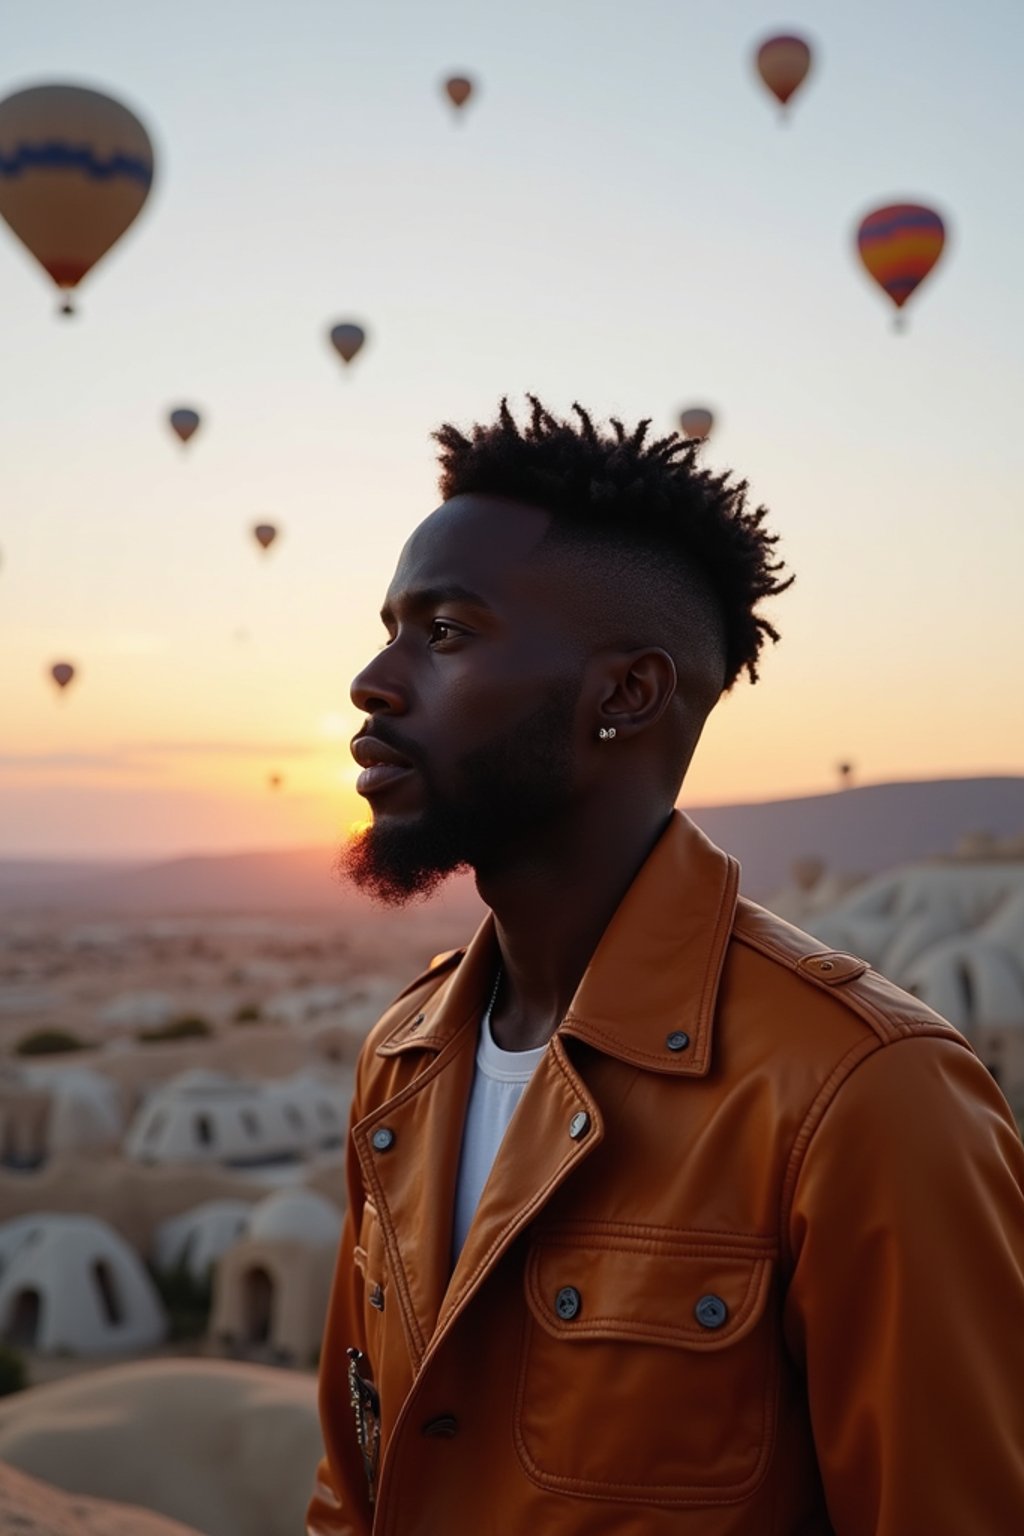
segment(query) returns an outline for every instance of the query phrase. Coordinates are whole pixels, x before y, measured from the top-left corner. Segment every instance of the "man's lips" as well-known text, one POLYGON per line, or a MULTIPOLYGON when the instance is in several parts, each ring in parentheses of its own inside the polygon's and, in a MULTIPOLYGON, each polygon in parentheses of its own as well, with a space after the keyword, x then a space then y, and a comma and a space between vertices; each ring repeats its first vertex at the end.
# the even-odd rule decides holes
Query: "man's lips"
POLYGON ((364 735, 355 738, 351 744, 352 755, 363 770, 359 775, 355 786, 358 793, 367 796, 381 791, 414 771, 414 766, 406 757, 375 737, 364 735))

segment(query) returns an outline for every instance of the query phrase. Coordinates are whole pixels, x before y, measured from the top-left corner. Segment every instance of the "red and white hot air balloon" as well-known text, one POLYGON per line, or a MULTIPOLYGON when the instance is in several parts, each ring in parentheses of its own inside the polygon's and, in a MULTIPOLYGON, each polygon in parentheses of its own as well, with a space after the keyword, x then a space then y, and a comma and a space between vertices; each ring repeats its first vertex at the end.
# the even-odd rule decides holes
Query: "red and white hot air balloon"
POLYGON ((714 415, 707 407, 694 406, 681 410, 679 417, 679 425, 686 438, 702 440, 707 438, 711 434, 714 424, 714 415))
POLYGON ((469 77, 456 75, 447 78, 444 83, 444 90, 449 100, 457 112, 464 108, 474 91, 474 83, 469 77))
POLYGON ((761 43, 756 52, 755 66, 763 82, 776 98, 785 112, 791 98, 808 76, 813 56, 810 44, 800 36, 785 34, 770 37, 761 43))
POLYGON ((76 675, 76 668, 68 662, 57 662, 50 667, 49 674, 59 689, 63 691, 69 685, 76 675))

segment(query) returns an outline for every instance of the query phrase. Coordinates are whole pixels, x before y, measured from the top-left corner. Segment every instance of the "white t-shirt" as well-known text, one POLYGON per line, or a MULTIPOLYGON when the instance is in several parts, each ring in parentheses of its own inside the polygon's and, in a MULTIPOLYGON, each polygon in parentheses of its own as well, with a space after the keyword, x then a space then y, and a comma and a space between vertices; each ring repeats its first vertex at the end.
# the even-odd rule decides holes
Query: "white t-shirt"
POLYGON ((467 1106, 454 1208, 452 1260, 453 1267, 462 1248, 486 1181, 514 1111, 530 1077, 547 1048, 546 1044, 531 1050, 514 1052, 501 1049, 492 1038, 489 1007, 482 1019, 476 1058, 476 1070, 467 1106))

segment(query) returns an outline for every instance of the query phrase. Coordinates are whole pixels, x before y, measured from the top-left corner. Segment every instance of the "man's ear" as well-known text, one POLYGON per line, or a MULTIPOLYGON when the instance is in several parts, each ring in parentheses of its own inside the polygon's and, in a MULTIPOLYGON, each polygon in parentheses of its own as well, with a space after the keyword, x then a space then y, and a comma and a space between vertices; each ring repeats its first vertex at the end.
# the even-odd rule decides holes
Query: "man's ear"
POLYGON ((606 672, 600 700, 596 727, 615 731, 617 737, 636 735, 658 723, 677 692, 678 680, 675 663, 667 651, 659 647, 646 647, 627 652, 617 652, 606 655, 606 672))

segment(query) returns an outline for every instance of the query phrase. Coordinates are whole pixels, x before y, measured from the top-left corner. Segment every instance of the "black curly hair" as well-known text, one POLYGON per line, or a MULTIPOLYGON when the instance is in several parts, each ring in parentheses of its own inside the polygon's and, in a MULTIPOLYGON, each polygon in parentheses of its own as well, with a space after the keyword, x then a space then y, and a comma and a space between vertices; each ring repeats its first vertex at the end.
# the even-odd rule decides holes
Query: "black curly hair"
POLYGON ((577 421, 558 419, 534 395, 528 395, 532 413, 521 428, 503 398, 496 421, 472 426, 469 436, 448 422, 433 434, 440 446, 440 491, 444 500, 470 493, 514 499, 541 507, 553 515, 552 536, 579 544, 613 549, 621 560, 646 559, 648 587, 668 570, 678 578, 692 607, 694 578, 709 592, 720 624, 722 687, 728 691, 744 669, 755 683, 763 642, 780 638, 772 623, 756 611, 759 601, 782 593, 794 580, 774 554, 777 537, 765 529, 766 508, 747 506, 748 482, 704 468, 698 461, 699 444, 674 433, 649 442, 650 420, 642 420, 631 432, 613 416, 610 431, 601 431, 580 404, 572 405, 577 421))

